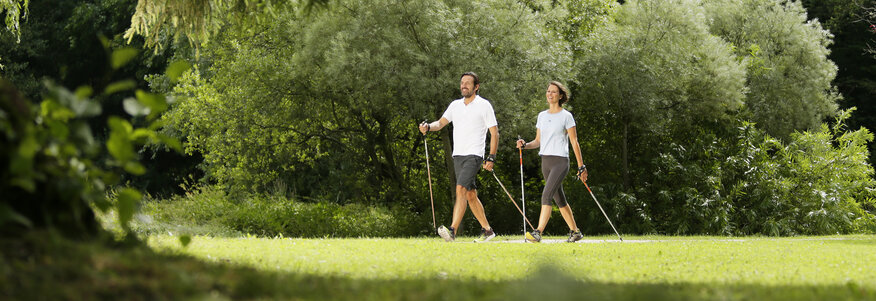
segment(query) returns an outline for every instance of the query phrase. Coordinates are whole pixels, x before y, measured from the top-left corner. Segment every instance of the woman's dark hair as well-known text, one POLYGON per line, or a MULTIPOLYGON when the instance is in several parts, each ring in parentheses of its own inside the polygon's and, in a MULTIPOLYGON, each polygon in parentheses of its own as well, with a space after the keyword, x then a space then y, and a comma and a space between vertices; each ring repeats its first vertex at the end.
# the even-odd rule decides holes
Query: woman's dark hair
POLYGON ((565 87, 562 83, 555 81, 551 81, 548 85, 553 85, 557 87, 559 90, 559 92, 562 97, 557 103, 561 106, 567 102, 568 102, 571 96, 571 95, 567 87, 565 87))

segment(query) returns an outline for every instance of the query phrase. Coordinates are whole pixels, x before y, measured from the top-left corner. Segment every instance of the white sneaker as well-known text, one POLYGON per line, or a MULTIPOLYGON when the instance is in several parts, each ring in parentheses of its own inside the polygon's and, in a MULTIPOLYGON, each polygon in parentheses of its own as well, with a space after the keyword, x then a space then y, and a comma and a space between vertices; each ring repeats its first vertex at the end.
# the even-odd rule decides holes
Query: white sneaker
POLYGON ((481 242, 485 242, 490 240, 495 237, 496 237, 496 235, 492 228, 488 230, 482 228, 480 239, 481 242))
POLYGON ((439 236, 443 238, 446 242, 450 242, 454 240, 455 240, 455 235, 453 232, 453 227, 449 228, 449 229, 442 225, 437 230, 439 236))

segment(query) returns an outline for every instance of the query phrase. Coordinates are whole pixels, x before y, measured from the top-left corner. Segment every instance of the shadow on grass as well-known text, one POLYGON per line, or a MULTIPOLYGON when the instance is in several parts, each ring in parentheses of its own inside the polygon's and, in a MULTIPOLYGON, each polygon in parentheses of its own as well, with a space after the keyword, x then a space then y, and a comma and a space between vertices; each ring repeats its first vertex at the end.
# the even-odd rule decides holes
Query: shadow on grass
POLYGON ((827 240, 823 240, 824 243, 835 244, 844 244, 858 246, 865 246, 869 247, 872 246, 876 246, 876 238, 854 238, 852 239, 843 239, 827 240))
POLYGON ((632 300, 842 300, 876 299, 874 287, 862 287, 853 283, 837 286, 774 286, 739 284, 696 284, 608 283, 576 280, 548 266, 526 279, 510 281, 493 281, 454 279, 369 280, 260 271, 235 265, 207 263, 187 256, 159 254, 144 246, 109 246, 104 242, 72 242, 47 233, 14 240, 0 239, 0 300, 88 300, 97 299, 134 300, 228 299, 329 300, 632 300))

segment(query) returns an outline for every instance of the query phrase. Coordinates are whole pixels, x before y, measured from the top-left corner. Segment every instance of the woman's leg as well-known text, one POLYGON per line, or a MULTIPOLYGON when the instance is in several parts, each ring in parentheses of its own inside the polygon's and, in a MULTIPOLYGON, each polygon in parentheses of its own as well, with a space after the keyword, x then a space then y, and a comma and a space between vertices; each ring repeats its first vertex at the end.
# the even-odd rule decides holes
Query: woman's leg
POLYGON ((570 229, 570 231, 574 231, 578 230, 576 223, 574 219, 572 211, 569 205, 567 205, 567 206, 559 208, 560 212, 570 229))
POLYGON ((536 229, 540 232, 543 232, 546 227, 548 221, 552 212, 552 206, 550 205, 542 205, 540 214, 539 219, 538 228, 536 229))

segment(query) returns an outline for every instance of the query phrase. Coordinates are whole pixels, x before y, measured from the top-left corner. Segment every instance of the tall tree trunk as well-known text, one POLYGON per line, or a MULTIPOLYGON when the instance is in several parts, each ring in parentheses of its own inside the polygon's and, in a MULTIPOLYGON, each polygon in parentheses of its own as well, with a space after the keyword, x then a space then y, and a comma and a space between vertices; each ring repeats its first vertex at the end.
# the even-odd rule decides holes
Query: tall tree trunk
POLYGON ((393 183, 394 186, 399 189, 410 192, 409 186, 403 184, 403 178, 400 166, 396 164, 396 160, 392 145, 391 137, 388 135, 390 122, 383 116, 375 116, 375 119, 379 125, 376 144, 383 155, 383 162, 382 166, 385 170, 388 177, 393 183))
POLYGON ((449 196, 451 201, 455 200, 456 191, 455 184, 455 171, 452 156, 452 145, 450 137, 450 129, 442 131, 441 132, 442 143, 445 155, 445 163, 447 168, 449 180, 449 196))
POLYGON ((629 123, 624 121, 623 130, 622 153, 622 166, 623 182, 625 190, 629 193, 631 186, 629 175, 629 156, 628 158, 629 151, 628 147, 629 133, 629 123))

